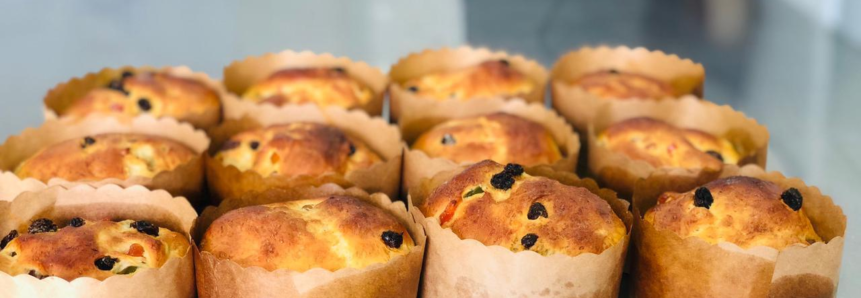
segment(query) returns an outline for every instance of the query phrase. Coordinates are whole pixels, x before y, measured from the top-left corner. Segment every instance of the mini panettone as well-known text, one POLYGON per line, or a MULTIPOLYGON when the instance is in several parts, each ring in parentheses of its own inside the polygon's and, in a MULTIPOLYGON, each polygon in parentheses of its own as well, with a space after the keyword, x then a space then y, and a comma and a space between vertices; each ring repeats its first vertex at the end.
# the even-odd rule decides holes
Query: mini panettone
POLYGON ((133 73, 129 71, 125 71, 118 77, 112 80, 105 86, 94 89, 73 103, 63 114, 78 117, 83 117, 94 113, 133 116, 148 114, 154 117, 171 117, 181 119, 191 115, 201 114, 207 111, 220 110, 221 105, 218 93, 204 84, 191 79, 178 77, 166 73, 154 72, 145 72, 133 73))
POLYGON ((28 228, 10 231, 0 242, 0 270, 11 275, 29 274, 39 279, 54 276, 70 281, 80 277, 88 277, 103 280, 114 275, 130 275, 143 268, 159 268, 171 258, 185 256, 190 246, 185 236, 145 221, 126 220, 117 222, 105 220, 87 220, 80 218, 72 218, 65 227, 59 228, 52 220, 43 218, 32 221, 28 228))
POLYGON ((403 84, 404 88, 420 96, 442 100, 452 98, 464 100, 475 98, 487 98, 500 96, 505 97, 524 97, 532 92, 536 88, 541 88, 527 76, 511 66, 508 61, 503 59, 486 61, 477 65, 454 71, 428 74, 408 81, 403 84))
POLYGON ((366 104, 375 96, 370 88, 348 74, 346 69, 341 67, 332 68, 306 68, 286 69, 278 71, 249 88, 243 95, 243 99, 260 103, 269 103, 279 106, 286 104, 297 104, 312 103, 324 106, 337 106, 347 108, 361 106, 366 104))
POLYGON ((728 140, 698 130, 678 128, 662 121, 650 118, 641 117, 629 119, 613 124, 598 136, 598 144, 611 150, 625 155, 632 159, 644 161, 656 167, 678 167, 683 168, 720 170, 723 163, 736 164, 739 159, 739 154, 728 140))
POLYGON ((659 99, 674 96, 674 91, 670 84, 648 76, 640 74, 628 72, 622 72, 615 70, 605 70, 587 74, 575 80, 572 84, 579 86, 590 93, 601 98, 616 99, 640 98, 647 99, 659 99))
POLYGON ((502 163, 516 163, 525 165, 550 164, 562 158, 559 147, 553 137, 547 129, 538 123, 514 115, 503 113, 497 113, 488 115, 469 118, 450 120, 437 125, 420 136, 411 147, 422 151, 432 157, 442 157, 459 163, 468 162, 476 162, 487 159, 502 163))
POLYGON ((203 236, 201 250, 223 259, 229 259, 243 266, 258 266, 268 270, 285 269, 302 272, 315 268, 322 268, 331 271, 347 268, 363 268, 370 265, 387 262, 395 257, 408 254, 415 245, 409 233, 396 217, 383 209, 357 198, 346 196, 331 196, 320 198, 285 202, 240 208, 226 213, 214 221, 203 236))
POLYGON ((253 170, 265 177, 276 174, 289 176, 302 175, 318 175, 328 173, 345 174, 357 169, 366 168, 378 162, 382 159, 363 143, 349 136, 336 127, 323 124, 307 122, 294 122, 239 133, 226 142, 213 158, 226 166, 234 166, 241 171, 253 170))
POLYGON ((449 228, 461 238, 476 240, 486 245, 497 245, 508 248, 515 252, 529 250, 545 255, 560 254, 576 256, 582 253, 600 253, 619 242, 625 237, 627 230, 621 219, 616 215, 607 202, 585 188, 565 185, 555 180, 525 174, 521 166, 514 164, 503 165, 490 161, 482 161, 470 167, 437 188, 430 195, 419 207, 425 216, 437 218, 443 228, 449 228))
POLYGON ((45 182, 55 177, 70 181, 89 180, 99 180, 111 178, 124 179, 132 177, 142 177, 151 178, 163 171, 170 171, 194 158, 198 155, 191 149, 181 143, 161 137, 129 133, 108 133, 67 140, 43 149, 18 165, 15 172, 21 178, 31 177, 45 182))
POLYGON ((729 242, 736 244, 743 248, 758 246, 766 246, 779 249, 792 245, 806 245, 823 241, 814 230, 810 221, 802 208, 803 198, 800 192, 794 188, 782 189, 775 183, 745 176, 735 176, 717 180, 685 193, 668 192, 660 195, 656 206, 646 212, 644 220, 652 224, 657 230, 669 230, 683 237, 697 237, 710 243, 729 242))

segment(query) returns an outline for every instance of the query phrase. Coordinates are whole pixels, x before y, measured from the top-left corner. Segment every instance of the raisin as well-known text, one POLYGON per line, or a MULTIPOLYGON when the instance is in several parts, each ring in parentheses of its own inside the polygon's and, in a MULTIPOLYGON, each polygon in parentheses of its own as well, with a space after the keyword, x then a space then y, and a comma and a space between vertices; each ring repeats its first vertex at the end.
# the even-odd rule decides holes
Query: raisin
POLYGON ((108 85, 107 87, 110 89, 111 89, 122 92, 127 94, 127 92, 124 88, 123 83, 121 80, 111 80, 108 85))
POLYGON ((43 219, 38 219, 33 221, 28 229, 29 234, 34 234, 46 232, 57 232, 57 226, 49 219, 41 218, 43 219))
POLYGON ((82 145, 81 143, 81 147, 82 149, 87 147, 88 146, 95 144, 95 139, 89 136, 86 136, 84 139, 82 145))
POLYGON ((259 147, 260 143, 257 141, 252 141, 249 145, 252 150, 257 150, 259 147))
POLYGON ((228 141, 223 144, 220 150, 223 151, 231 150, 240 146, 240 142, 232 140, 230 141, 228 141))
POLYGON ((349 146, 349 154, 347 155, 351 156, 355 154, 356 152, 356 148, 354 144, 350 143, 349 146))
POLYGON ((19 236, 17 230, 11 230, 7 235, 0 240, 0 250, 4 249, 8 244, 10 242, 19 236))
POLYGON ((609 72, 611 74, 619 74, 619 71, 615 69, 610 69, 609 72))
POLYGON ((702 207, 708 209, 709 209, 712 204, 714 200, 712 195, 709 189, 705 187, 701 187, 696 189, 694 197, 694 205, 698 207, 702 207))
POLYGON ((795 188, 789 188, 781 194, 781 198, 785 204, 795 211, 800 210, 802 206, 803 200, 802 194, 795 188))
POLYGON ((146 221, 136 221, 132 223, 129 226, 135 229, 139 232, 156 237, 159 235, 159 227, 153 224, 146 221))
POLYGON ((505 66, 510 66, 510 62, 506 59, 500 59, 499 62, 505 66))
POLYGON ((346 73, 346 70, 342 67, 335 67, 331 69, 335 71, 335 72, 342 73, 346 73))
POLYGON ((544 205, 538 202, 534 202, 530 207, 528 212, 527 217, 530 220, 535 220, 539 218, 540 217, 548 218, 548 213, 544 205))
POLYGON ((444 134, 443 138, 441 139, 441 143, 444 145, 452 145, 456 144, 456 139, 450 134, 444 134))
POLYGON ((39 273, 35 270, 29 270, 28 275, 30 275, 34 277, 39 279, 43 279, 47 277, 48 276, 43 275, 39 273))
POLYGON ((83 219, 79 217, 74 217, 76 218, 72 218, 69 223, 69 226, 75 227, 79 227, 84 225, 84 223, 85 223, 83 219))
POLYGON ((104 256, 95 260, 94 265, 100 270, 105 271, 112 270, 115 264, 118 260, 117 258, 112 258, 108 256, 104 256))
POLYGON ((504 171, 514 177, 520 176, 524 171, 523 167, 518 164, 510 163, 505 166, 504 171))
POLYGON ((529 249, 536 244, 537 240, 538 240, 538 236, 535 234, 530 233, 522 237, 521 242, 525 249, 529 249))
POLYGON ((124 79, 131 77, 134 75, 131 71, 123 71, 121 75, 121 78, 124 79))
POLYGON ((137 103, 140 109, 145 112, 150 111, 152 108, 152 106, 150 102, 147 98, 140 98, 137 103))
POLYGON ((408 89, 410 92, 417 93, 419 90, 417 86, 411 86, 409 87, 408 88, 408 89))
POLYGON ((506 190, 510 189, 513 185, 515 181, 513 177, 507 172, 503 171, 492 176, 491 181, 491 185, 497 189, 506 190))
POLYGON ((709 150, 705 152, 709 155, 710 155, 715 158, 722 162, 724 161, 724 160, 721 154, 717 152, 712 150, 709 150))
POLYGON ((386 246, 397 249, 398 247, 399 249, 403 242, 403 233, 399 233, 392 231, 386 231, 382 233, 381 237, 386 246))

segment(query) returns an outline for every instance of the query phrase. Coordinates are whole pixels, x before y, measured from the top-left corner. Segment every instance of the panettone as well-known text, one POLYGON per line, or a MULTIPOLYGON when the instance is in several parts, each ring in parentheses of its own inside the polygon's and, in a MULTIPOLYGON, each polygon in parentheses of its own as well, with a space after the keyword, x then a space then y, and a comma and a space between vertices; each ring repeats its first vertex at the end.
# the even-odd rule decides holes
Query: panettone
POLYGON ((357 79, 350 76, 345 68, 339 67, 331 68, 304 68, 286 69, 275 72, 267 78, 257 83, 244 92, 242 99, 260 103, 269 103, 279 106, 286 104, 297 104, 312 103, 324 106, 335 106, 350 108, 365 105, 374 97, 373 91, 357 79))
POLYGON ((509 97, 524 97, 532 92, 536 88, 542 88, 523 73, 512 67, 508 61, 504 60, 491 60, 469 67, 453 71, 430 73, 403 83, 404 88, 422 97, 444 100, 452 98, 463 100, 476 98, 509 97))
POLYGON ((638 98, 647 99, 660 99, 674 96, 674 91, 670 84, 642 74, 612 70, 603 70, 586 74, 575 80, 572 84, 580 87, 592 94, 601 98, 618 99, 638 98))

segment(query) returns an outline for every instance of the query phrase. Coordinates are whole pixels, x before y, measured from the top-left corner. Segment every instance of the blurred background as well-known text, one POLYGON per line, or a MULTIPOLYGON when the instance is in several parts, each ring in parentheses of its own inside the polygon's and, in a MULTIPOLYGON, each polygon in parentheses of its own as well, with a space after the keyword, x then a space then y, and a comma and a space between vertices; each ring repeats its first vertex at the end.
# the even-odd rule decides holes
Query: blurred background
POLYGON ((222 67, 243 57, 288 49, 327 52, 365 61, 386 71, 400 56, 427 48, 468 44, 505 50, 535 58, 549 68, 560 55, 584 45, 629 45, 658 49, 705 64, 707 74, 705 98, 718 103, 728 104, 767 125, 771 133, 768 167, 805 180, 832 196, 850 218, 838 296, 861 298, 861 255, 856 220, 861 208, 861 151, 861 61, 861 1, 845 0, 643 0, 565 1, 466 0, 408 1, 386 0, 341 1, 130 1, 112 0, 90 1, 0 1, 0 140, 42 122, 41 99, 48 89, 70 78, 107 67, 127 65, 185 65, 220 79, 222 67))

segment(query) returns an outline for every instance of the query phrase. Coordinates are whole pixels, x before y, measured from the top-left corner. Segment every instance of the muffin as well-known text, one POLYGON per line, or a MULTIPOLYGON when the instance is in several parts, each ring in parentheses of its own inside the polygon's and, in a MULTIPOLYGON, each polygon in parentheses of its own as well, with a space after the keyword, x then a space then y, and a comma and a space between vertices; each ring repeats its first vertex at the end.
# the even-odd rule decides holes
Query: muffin
POLYGON ((474 239, 488 246, 500 246, 515 252, 529 250, 545 256, 556 254, 575 256, 584 253, 600 254, 606 249, 615 245, 626 237, 627 228, 605 200, 583 187, 568 186, 552 179, 524 174, 522 166, 515 164, 502 165, 488 160, 472 165, 431 192, 427 199, 418 205, 424 216, 438 219, 442 228, 448 228, 462 239, 474 239))
POLYGON ((453 99, 466 100, 475 98, 510 97, 525 97, 535 89, 541 87, 527 76, 511 66, 507 59, 497 59, 495 60, 488 60, 476 65, 454 70, 430 73, 408 80, 402 84, 405 89, 423 98, 430 98, 438 100, 453 99))
POLYGON ((775 183, 745 176, 734 176, 713 181, 695 189, 684 193, 667 192, 658 197, 657 205, 645 212, 644 220, 652 225, 658 230, 672 231, 682 238, 697 237, 709 243, 730 242, 744 248, 763 246, 781 249, 791 245, 807 245, 822 241, 802 208, 803 195, 795 188, 783 189, 775 183))
POLYGON ((647 75, 634 72, 611 69, 597 71, 585 74, 570 83, 581 88, 587 92, 598 97, 608 99, 627 99, 631 98, 658 99, 674 96, 674 91, 671 85, 668 83, 647 75))
POLYGON ((41 218, 33 221, 26 229, 12 230, 0 242, 0 270, 10 275, 28 274, 40 279, 54 276, 70 281, 80 277, 87 277, 103 280, 115 275, 130 275, 142 268, 159 268, 171 258, 183 258, 190 246, 185 236, 145 221, 124 220, 117 222, 105 220, 88 220, 78 217, 70 220, 65 227, 59 228, 51 219, 41 218))
POLYGON ((252 170, 264 177, 278 174, 283 176, 316 175, 331 173, 345 174, 358 169, 366 168, 382 160, 381 158, 363 143, 346 134, 338 128, 324 124, 308 122, 295 122, 293 123, 276 125, 244 132, 232 136, 213 157, 215 162, 227 166, 233 166, 242 172, 252 170))
POLYGON ((131 177, 140 177, 151 178, 164 171, 170 171, 198 156, 193 150, 182 144, 173 140, 161 137, 132 133, 108 133, 66 140, 42 149, 18 165, 15 170, 16 175, 23 178, 33 178, 46 182, 52 178, 60 178, 70 181, 90 180, 94 181, 112 178, 124 180, 131 177))
POLYGON ((412 148, 423 151, 430 157, 441 157, 458 163, 475 162, 488 159, 501 163, 516 163, 530 166, 538 164, 551 164, 562 158, 559 147, 550 132, 540 124, 524 118, 510 114, 499 112, 487 115, 450 120, 437 125, 423 134, 413 143, 412 148))
POLYGON ((268 103, 278 106, 289 104, 299 104, 312 103, 324 106, 337 106, 345 108, 352 108, 365 105, 373 99, 374 93, 370 88, 348 74, 346 69, 341 67, 318 67, 316 68, 299 68, 285 69, 275 72, 265 79, 254 84, 243 93, 242 99, 258 103, 268 103))
POLYGON ((394 215, 383 209, 355 197, 340 195, 332 196, 246 207, 230 211, 213 221, 202 238, 201 251, 208 252, 221 259, 229 259, 244 267, 255 266, 271 271, 281 269, 303 272, 313 268, 322 268, 332 272, 344 268, 362 268, 375 264, 385 263, 397 257, 406 255, 416 247, 410 234, 394 215))

